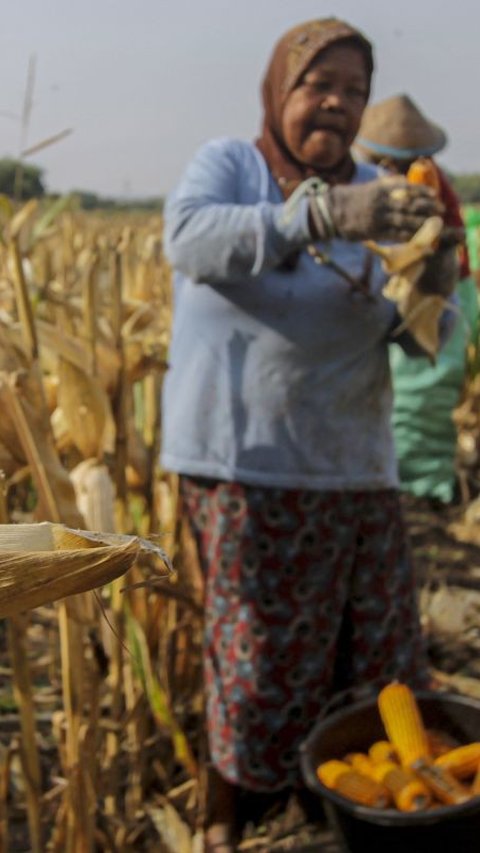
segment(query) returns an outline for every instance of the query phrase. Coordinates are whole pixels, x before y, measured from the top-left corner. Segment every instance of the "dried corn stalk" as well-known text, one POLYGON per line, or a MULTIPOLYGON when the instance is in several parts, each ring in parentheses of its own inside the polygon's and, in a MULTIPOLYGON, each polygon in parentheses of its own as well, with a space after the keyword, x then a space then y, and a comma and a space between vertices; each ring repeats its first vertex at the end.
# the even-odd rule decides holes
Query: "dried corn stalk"
MULTIPOLYGON (((19 335, 15 328, 0 321, 0 372, 11 373, 18 371, 25 371, 28 366, 27 358, 20 344, 19 335)), ((20 465, 24 465, 26 461, 26 456, 18 437, 18 433, 9 406, 3 406, 0 421, 0 442, 5 448, 6 453, 20 465)), ((25 383, 26 388, 25 393, 30 397, 35 394, 36 383, 26 378, 25 383)))
MULTIPOLYGON (((73 489, 68 473, 61 463, 55 448, 48 412, 45 402, 40 378, 35 364, 30 370, 11 374, 0 374, 0 404, 9 414, 15 426, 20 444, 25 457, 29 463, 38 492, 39 500, 38 515, 63 521, 74 526, 83 526, 83 520, 77 508, 73 489)), ((12 452, 10 445, 8 449, 12 452)))
MULTIPOLYGON (((79 369, 89 372, 93 370, 92 358, 88 347, 82 338, 73 336, 53 323, 37 318, 36 324, 42 355, 42 364, 53 371, 57 357, 61 357, 79 369)), ((119 360, 118 354, 111 344, 99 337, 96 342, 96 357, 99 383, 105 390, 110 391, 114 389, 118 380, 119 360)))
POLYGON ((168 345, 167 320, 166 313, 160 305, 143 305, 138 306, 123 324, 121 331, 126 372, 130 382, 138 381, 148 374, 154 371, 162 372, 166 369, 168 345))

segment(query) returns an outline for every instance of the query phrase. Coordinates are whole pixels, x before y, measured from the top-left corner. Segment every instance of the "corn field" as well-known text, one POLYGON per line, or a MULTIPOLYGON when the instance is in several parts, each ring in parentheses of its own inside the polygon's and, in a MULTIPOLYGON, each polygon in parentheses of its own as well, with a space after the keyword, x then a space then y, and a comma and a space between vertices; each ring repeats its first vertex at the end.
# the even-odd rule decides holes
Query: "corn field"
POLYGON ((158 469, 161 382, 166 365, 171 309, 169 272, 162 255, 162 218, 138 214, 101 216, 73 211, 65 198, 42 209, 33 201, 16 211, 6 198, 0 198, 0 523, 0 850, 69 853, 100 851, 194 851, 202 816, 201 758, 204 752, 200 655, 202 620, 202 583, 189 537, 178 517, 176 480, 158 469), (176 576, 172 561, 183 570, 176 576))
MULTIPOLYGON (((206 752, 201 667, 203 586, 193 543, 179 513, 177 479, 159 469, 161 385, 167 363, 171 316, 170 273, 162 252, 162 217, 143 214, 86 214, 73 209, 68 198, 40 207, 34 200, 18 210, 0 196, 0 596, 0 851, 47 853, 154 853, 198 853, 202 848, 206 752)), ((456 414, 464 502, 445 566, 416 521, 412 529, 422 571, 424 624, 437 658, 437 675, 453 688, 479 696, 478 639, 470 636, 466 607, 478 612, 478 579, 471 574, 472 560, 478 561, 480 502, 480 346, 472 346, 467 391, 456 414), (445 620, 445 613, 459 615, 451 631, 445 620), (456 665, 445 666, 454 651, 456 665)), ((281 849, 269 842, 261 850, 281 849)))

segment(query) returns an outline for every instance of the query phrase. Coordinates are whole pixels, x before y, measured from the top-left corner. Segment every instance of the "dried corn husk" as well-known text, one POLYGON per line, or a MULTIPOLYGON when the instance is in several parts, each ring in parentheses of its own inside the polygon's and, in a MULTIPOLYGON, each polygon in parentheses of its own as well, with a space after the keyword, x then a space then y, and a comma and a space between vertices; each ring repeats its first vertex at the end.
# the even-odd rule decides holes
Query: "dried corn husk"
POLYGON ((455 587, 441 586, 437 589, 431 590, 423 589, 421 595, 422 611, 429 635, 443 636, 445 638, 449 635, 459 645, 473 643, 478 649, 479 645, 478 636, 478 627, 480 616, 480 593, 474 590, 467 590, 455 587))
POLYGON ((427 219, 409 242, 387 246, 380 245, 373 241, 368 241, 364 244, 381 257, 384 262, 386 272, 392 275, 396 273, 402 273, 431 254, 443 227, 443 220, 436 215, 427 219))
POLYGON ((167 566, 166 573, 170 567, 164 552, 154 543, 132 536, 96 533, 71 529, 59 524, 45 522, 40 524, 0 525, 0 617, 4 617, 100 586, 121 576, 131 567, 141 552, 154 556, 167 566))
POLYGON ((85 458, 99 458, 106 452, 113 452, 115 444, 115 427, 109 399, 97 380, 64 359, 60 359, 59 366, 59 377, 58 402, 63 414, 68 431, 74 443, 85 458))
POLYGON ((115 489, 106 465, 98 463, 97 459, 88 459, 81 462, 69 473, 73 483, 78 507, 84 518, 88 529, 94 531, 106 531, 113 532, 115 528, 115 489))
POLYGON ((30 243, 39 202, 35 199, 31 199, 13 216, 6 229, 7 235, 9 239, 17 239, 19 244, 20 250, 24 253, 28 248, 30 243))
POLYGON ((161 839, 162 847, 166 853, 176 853, 176 851, 182 851, 182 853, 193 853, 192 838, 191 832, 188 826, 181 818, 179 814, 172 804, 165 800, 157 806, 148 806, 147 812, 153 824, 161 839))
POLYGON ((418 289, 417 284, 425 268, 425 259, 432 254, 443 226, 443 221, 438 215, 427 219, 422 226, 409 242, 392 246, 381 246, 372 241, 367 241, 366 246, 382 258, 384 270, 390 277, 383 291, 384 295, 395 302, 403 321, 396 333, 407 329, 433 361, 439 350, 438 321, 446 305, 446 300, 439 295, 425 294, 418 289))
POLYGON ((53 375, 47 375, 43 377, 43 383, 47 407, 50 414, 54 412, 57 406, 58 387, 59 383, 58 377, 53 375))
POLYGON ((71 435, 62 409, 57 407, 52 414, 50 420, 56 448, 59 453, 63 453, 72 449, 74 445, 72 436, 71 435))

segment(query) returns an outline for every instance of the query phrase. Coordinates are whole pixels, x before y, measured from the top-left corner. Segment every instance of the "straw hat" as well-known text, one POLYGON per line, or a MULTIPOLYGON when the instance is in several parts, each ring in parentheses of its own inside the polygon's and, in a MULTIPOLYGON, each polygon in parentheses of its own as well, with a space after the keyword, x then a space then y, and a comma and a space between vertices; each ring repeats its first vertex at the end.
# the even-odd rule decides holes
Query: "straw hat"
POLYGON ((398 159, 413 159, 423 156, 431 156, 445 147, 447 138, 443 130, 425 117, 413 101, 406 95, 402 94, 389 98, 371 106, 365 110, 359 132, 354 145, 366 153, 398 159))

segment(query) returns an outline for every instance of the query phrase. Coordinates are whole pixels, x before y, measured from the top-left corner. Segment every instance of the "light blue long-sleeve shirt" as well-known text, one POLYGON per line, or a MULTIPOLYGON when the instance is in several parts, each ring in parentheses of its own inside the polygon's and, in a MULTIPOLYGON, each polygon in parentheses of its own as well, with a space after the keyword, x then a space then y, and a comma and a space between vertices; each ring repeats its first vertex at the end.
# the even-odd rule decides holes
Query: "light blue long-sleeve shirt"
MULTIPOLYGON (((398 485, 390 420, 392 397, 388 358, 388 338, 396 316, 395 305, 380 294, 386 279, 376 258, 370 276, 371 299, 353 291, 347 282, 327 265, 319 266, 304 250, 311 241, 308 225, 308 202, 304 197, 292 215, 260 152, 251 143, 221 138, 201 147, 169 200, 165 212, 165 238, 167 254, 174 268, 174 320, 169 369, 164 382, 162 462, 165 468, 182 473, 273 487, 327 490, 390 488, 398 485), (286 269, 281 262, 296 251, 300 254, 293 270, 286 269)), ((330 245, 318 245, 355 278, 365 269, 367 251, 362 244, 335 240, 330 245)), ((353 182, 365 182, 379 174, 373 166, 358 163, 353 182)))

